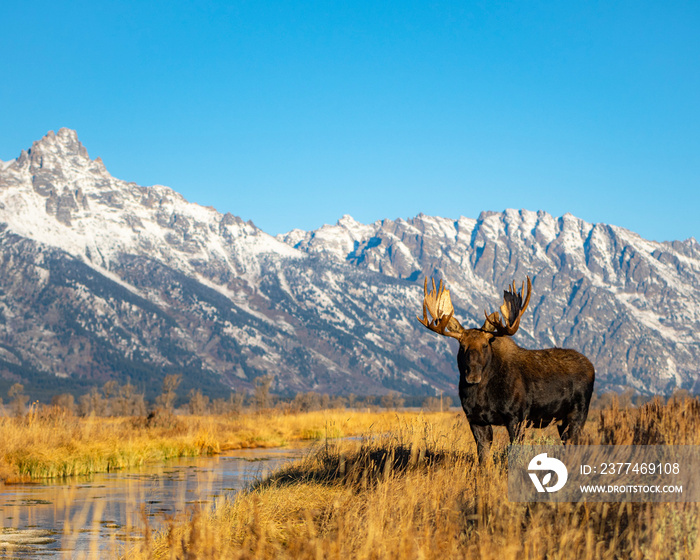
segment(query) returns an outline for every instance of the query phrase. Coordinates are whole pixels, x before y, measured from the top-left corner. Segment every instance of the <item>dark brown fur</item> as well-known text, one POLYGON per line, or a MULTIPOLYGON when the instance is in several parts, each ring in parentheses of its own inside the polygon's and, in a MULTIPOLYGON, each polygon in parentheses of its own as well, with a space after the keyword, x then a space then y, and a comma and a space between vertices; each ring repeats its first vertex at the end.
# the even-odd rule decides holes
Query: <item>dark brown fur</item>
POLYGON ((525 426, 544 427, 553 422, 560 422, 558 428, 562 442, 577 441, 586 420, 596 372, 587 358, 574 350, 557 348, 538 350, 527 350, 519 347, 510 338, 518 329, 521 318, 529 303, 532 285, 527 277, 527 295, 523 301, 524 284, 519 292, 514 283, 504 294, 504 302, 500 309, 502 316, 497 312, 487 315, 484 325, 479 329, 464 329, 454 317, 454 310, 448 291, 441 282, 438 287, 432 281, 432 291, 428 292, 427 277, 424 286, 423 318, 417 318, 425 327, 439 334, 459 339, 460 347, 457 357, 460 374, 459 393, 461 402, 477 444, 479 459, 482 463, 488 454, 493 438, 492 426, 506 426, 512 443, 518 440, 525 426))
POLYGON ((586 419, 595 377, 593 365, 585 356, 573 350, 563 349, 527 350, 519 347, 507 336, 499 337, 480 329, 468 329, 462 333, 457 359, 460 372, 459 392, 461 403, 476 441, 480 463, 487 456, 493 437, 492 426, 506 426, 512 444, 520 437, 524 426, 545 427, 555 421, 560 421, 559 432, 562 442, 577 441, 586 419))

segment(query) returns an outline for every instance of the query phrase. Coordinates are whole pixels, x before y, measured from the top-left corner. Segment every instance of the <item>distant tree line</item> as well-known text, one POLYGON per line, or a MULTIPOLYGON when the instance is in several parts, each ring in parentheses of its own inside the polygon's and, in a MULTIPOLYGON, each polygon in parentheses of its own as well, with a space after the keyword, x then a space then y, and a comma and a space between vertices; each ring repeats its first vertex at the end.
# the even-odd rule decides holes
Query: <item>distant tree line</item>
MULTIPOLYGON (((271 392, 272 376, 263 376, 256 378, 253 393, 248 393, 232 391, 227 398, 212 399, 197 389, 190 390, 184 402, 180 398, 180 406, 176 408, 181 377, 178 373, 164 376, 160 394, 150 404, 146 399, 143 392, 139 392, 135 386, 128 382, 122 385, 112 380, 105 383, 101 388, 96 387, 76 398, 71 392, 53 396, 49 404, 29 403, 30 397, 26 394, 21 383, 13 384, 7 393, 8 403, 4 408, 6 414, 21 416, 27 413, 29 409, 51 409, 73 416, 97 416, 101 417, 120 416, 143 417, 149 425, 166 425, 171 423, 175 415, 189 414, 194 415, 237 415, 245 411, 258 412, 274 410, 287 413, 315 411, 329 409, 399 409, 409 406, 430 411, 448 410, 453 404, 451 397, 407 397, 393 391, 381 396, 333 395, 314 392, 301 392, 291 396, 276 395, 271 392)), ((4 403, 0 397, 0 406, 4 403)))
MULTIPOLYGON (((227 398, 211 399, 198 389, 190 390, 185 400, 180 399, 180 406, 176 408, 181 377, 178 373, 164 376, 160 394, 150 403, 146 400, 143 392, 139 392, 130 382, 121 385, 115 381, 107 381, 100 390, 95 386, 87 393, 75 398, 73 394, 65 393, 54 396, 49 404, 31 403, 22 383, 14 383, 7 392, 7 405, 0 397, 0 408, 7 414, 20 417, 31 411, 48 413, 57 412, 73 416, 126 416, 143 418, 148 425, 168 425, 172 423, 176 415, 236 415, 246 412, 277 411, 283 413, 309 412, 330 409, 368 409, 374 411, 382 409, 394 410, 409 407, 432 412, 449 410, 456 402, 447 395, 423 397, 402 395, 393 390, 382 396, 332 395, 314 392, 304 392, 283 396, 271 393, 272 376, 267 375, 256 378, 253 392, 248 393, 232 391, 227 398)), ((608 407, 615 401, 619 407, 640 406, 655 396, 637 394, 631 388, 619 393, 608 392, 592 395, 591 410, 600 410, 608 407)), ((679 400, 694 397, 687 390, 677 390, 667 398, 679 400)))

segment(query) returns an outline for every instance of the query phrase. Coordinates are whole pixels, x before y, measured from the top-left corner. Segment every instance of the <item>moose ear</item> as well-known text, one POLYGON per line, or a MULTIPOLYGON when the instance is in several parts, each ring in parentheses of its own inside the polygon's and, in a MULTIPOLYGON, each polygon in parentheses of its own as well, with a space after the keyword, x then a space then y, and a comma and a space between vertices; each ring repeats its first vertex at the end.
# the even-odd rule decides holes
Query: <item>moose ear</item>
POLYGON ((500 321, 500 314, 496 311, 491 314, 486 316, 486 320, 480 330, 491 333, 496 333, 496 328, 493 324, 498 324, 500 321))

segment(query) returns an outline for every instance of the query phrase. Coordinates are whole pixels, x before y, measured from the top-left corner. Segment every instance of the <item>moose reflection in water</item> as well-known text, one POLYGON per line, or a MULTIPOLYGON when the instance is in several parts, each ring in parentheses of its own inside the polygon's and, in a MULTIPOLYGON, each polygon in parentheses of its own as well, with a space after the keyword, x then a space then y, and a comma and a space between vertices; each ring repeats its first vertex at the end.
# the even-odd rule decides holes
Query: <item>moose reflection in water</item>
POLYGON ((558 348, 531 350, 520 348, 510 337, 517 332, 522 316, 529 304, 532 286, 527 276, 527 294, 523 303, 524 284, 518 292, 514 282, 504 294, 504 301, 499 312, 487 313, 485 323, 479 328, 464 329, 454 316, 454 309, 449 292, 440 280, 438 288, 432 280, 432 292, 428 292, 427 276, 424 285, 423 318, 417 318, 425 327, 439 334, 457 339, 460 345, 457 358, 460 375, 459 394, 462 405, 475 439, 480 463, 488 456, 493 437, 492 426, 506 426, 512 444, 519 439, 525 426, 545 427, 553 422, 560 422, 558 430, 563 443, 577 442, 587 417, 595 376, 594 367, 587 358, 575 350, 558 348))

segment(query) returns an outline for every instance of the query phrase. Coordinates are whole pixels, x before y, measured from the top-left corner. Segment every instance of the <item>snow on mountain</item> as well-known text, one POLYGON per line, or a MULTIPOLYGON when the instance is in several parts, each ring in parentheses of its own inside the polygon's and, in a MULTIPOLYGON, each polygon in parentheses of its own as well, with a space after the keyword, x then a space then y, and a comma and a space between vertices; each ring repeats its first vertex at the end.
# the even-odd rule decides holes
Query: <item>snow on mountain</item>
MULTIPOLYGON (((420 215, 410 220, 381 220, 354 238, 353 248, 342 253, 335 242, 327 252, 340 261, 396 278, 419 280, 424 274, 445 278, 458 305, 463 307, 469 324, 480 325, 484 309, 496 310, 503 289, 513 280, 522 281, 527 274, 533 279, 534 297, 517 336, 520 343, 530 347, 565 346, 576 348, 591 356, 602 384, 620 387, 630 386, 643 391, 670 390, 674 387, 700 388, 698 377, 700 310, 700 246, 695 239, 661 243, 646 240, 623 228, 601 224, 590 224, 568 213, 558 219, 546 213, 509 209, 502 213, 485 212, 476 220, 462 217, 456 220, 420 215)), ((325 239, 343 239, 347 235, 341 223, 324 227, 323 238, 312 232, 294 237, 278 236, 297 248, 312 252, 323 252, 325 239)))
POLYGON ((370 234, 373 230, 372 226, 361 224, 348 215, 344 215, 334 226, 326 225, 312 232, 296 229, 284 235, 278 235, 277 239, 289 245, 310 253, 325 254, 343 258, 356 247, 360 239, 370 234))
MULTIPOLYGON (((422 393, 453 387, 452 365, 445 359, 434 372, 413 350, 410 357, 396 351, 416 328, 405 319, 414 313, 416 287, 307 254, 271 236, 235 216, 187 202, 181 195, 163 186, 143 187, 111 177, 100 159, 91 160, 74 131, 62 129, 43 138, 2 168, 0 175, 0 257, 5 265, 0 280, 0 365, 0 380, 40 378, 50 385, 52 375, 75 381, 94 382, 114 377, 141 381, 148 390, 157 390, 159 378, 171 371, 183 373, 190 386, 252 388, 256 378, 267 373, 275 376, 274 388, 283 391, 312 390, 377 394, 392 389, 422 393), (395 330, 388 336, 380 319, 395 321, 395 330)), ((359 237, 364 226, 343 219, 349 236, 359 237)))
POLYGON ((443 277, 451 289, 458 317, 465 326, 481 326, 485 309, 496 310, 508 283, 533 278, 533 298, 515 340, 524 347, 567 346, 583 351, 596 365, 598 387, 631 388, 649 392, 686 388, 699 391, 700 247, 694 239, 657 244, 619 227, 587 223, 569 214, 557 218, 540 211, 483 212, 477 219, 425 216, 363 224, 346 215, 336 223, 309 232, 296 230, 275 238, 235 216, 189 202, 165 186, 144 187, 111 177, 100 159, 91 160, 74 131, 63 128, 34 143, 16 159, 0 165, 0 386, 20 379, 35 387, 79 386, 111 379, 129 380, 154 393, 167 372, 183 373, 183 388, 201 388, 216 396, 230 388, 250 390, 260 375, 272 374, 276 391, 317 390, 337 393, 378 394, 392 389, 412 394, 456 393, 457 375, 454 343, 425 330, 414 318, 421 310, 423 276, 443 277))
POLYGON ((275 254, 290 258, 299 257, 298 253, 255 227, 229 214, 222 215, 212 208, 189 203, 179 194, 164 186, 143 187, 110 177, 100 158, 91 160, 74 131, 63 128, 56 134, 50 133, 4 169, 4 187, 0 192, 0 208, 12 209, 5 217, 9 230, 48 246, 59 247, 73 255, 82 255, 87 263, 108 270, 111 259, 125 251, 161 259, 193 274, 198 273, 193 265, 200 260, 216 260, 255 276, 259 274, 257 256, 261 254, 275 254), (46 219, 48 213, 54 220, 46 219))

